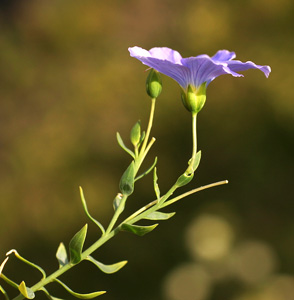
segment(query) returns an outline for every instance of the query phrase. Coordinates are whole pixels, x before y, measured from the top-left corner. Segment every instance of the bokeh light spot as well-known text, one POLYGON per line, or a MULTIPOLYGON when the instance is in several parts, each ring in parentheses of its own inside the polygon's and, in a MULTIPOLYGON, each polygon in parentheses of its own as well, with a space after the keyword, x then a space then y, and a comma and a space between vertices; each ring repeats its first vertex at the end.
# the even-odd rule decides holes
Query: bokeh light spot
POLYGON ((234 237, 233 230, 231 226, 226 220, 221 217, 212 215, 202 215, 194 220, 191 224, 187 230, 186 239, 187 244, 190 251, 193 257, 208 260, 215 260, 220 259, 227 255, 230 250, 234 237))
POLYGON ((180 266, 171 272, 167 277, 165 281, 164 288, 165 299, 172 300, 202 300, 207 299, 211 289, 211 282, 209 274, 205 270, 202 266, 194 264, 186 264, 180 266))

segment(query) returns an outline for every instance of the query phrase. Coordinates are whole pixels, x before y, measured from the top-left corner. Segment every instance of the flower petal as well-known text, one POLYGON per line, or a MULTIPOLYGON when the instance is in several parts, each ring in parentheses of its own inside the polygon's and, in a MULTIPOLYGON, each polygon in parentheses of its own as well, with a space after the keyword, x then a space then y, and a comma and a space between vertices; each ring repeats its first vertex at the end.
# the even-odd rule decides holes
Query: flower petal
POLYGON ((167 60, 173 63, 177 64, 181 64, 181 61, 182 57, 179 52, 176 51, 166 47, 156 47, 149 50, 149 52, 152 57, 164 60, 167 60))
POLYGON ((269 66, 265 66, 257 65, 254 63, 250 61, 248 61, 244 63, 240 61, 236 60, 232 61, 229 61, 228 64, 228 68, 234 72, 238 72, 243 71, 250 69, 258 69, 262 71, 265 75, 267 77, 268 77, 271 71, 271 69, 269 66))
POLYGON ((138 47, 134 47, 129 49, 130 55, 136 58, 146 65, 172 78, 178 82, 182 87, 185 87, 190 73, 189 69, 181 65, 172 61, 177 61, 181 57, 179 53, 170 49, 166 48, 152 48, 149 52, 143 49, 138 47), (172 51, 167 51, 166 49, 170 50, 172 51), (152 54, 156 57, 151 56, 152 54), (166 59, 161 59, 164 57, 166 59))
POLYGON ((192 84, 197 87, 201 85, 202 83, 206 82, 210 83, 214 79, 219 76, 225 74, 230 74, 234 76, 243 76, 239 74, 231 71, 224 63, 216 62, 206 55, 200 55, 196 57, 184 58, 182 61, 183 65, 187 67, 190 71, 190 77, 188 80, 187 84, 192 84))
POLYGON ((234 59, 236 56, 235 52, 231 52, 227 50, 219 50, 215 55, 211 57, 212 60, 217 61, 223 62, 226 61, 234 59))

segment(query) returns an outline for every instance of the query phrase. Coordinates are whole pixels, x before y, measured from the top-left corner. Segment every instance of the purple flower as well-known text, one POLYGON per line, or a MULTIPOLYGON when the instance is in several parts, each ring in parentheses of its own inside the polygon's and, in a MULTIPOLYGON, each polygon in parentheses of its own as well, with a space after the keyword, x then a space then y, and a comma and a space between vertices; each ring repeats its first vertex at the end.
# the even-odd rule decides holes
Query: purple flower
POLYGON ((132 47, 127 50, 129 50, 131 56, 136 58, 146 65, 172 78, 179 83, 182 88, 185 89, 190 85, 197 88, 204 83, 207 85, 218 76, 226 74, 230 74, 235 77, 239 77, 244 76, 236 72, 244 71, 250 69, 259 69, 268 77, 271 70, 269 66, 263 66, 257 65, 250 61, 244 63, 235 59, 235 52, 230 52, 226 50, 219 50, 214 56, 210 57, 207 55, 199 55, 195 57, 184 58, 176 51, 166 47, 159 47, 153 48, 148 51, 139 47, 132 47))
POLYGON ((177 51, 164 47, 160 48, 160 47, 153 48, 148 51, 139 47, 132 47, 128 49, 131 56, 136 58, 146 65, 172 78, 179 83, 183 90, 182 93, 182 100, 185 107, 192 113, 198 113, 204 105, 206 100, 206 88, 208 84, 218 76, 226 74, 230 74, 235 77, 239 77, 244 76, 236 72, 244 71, 250 69, 259 69, 268 77, 271 71, 271 67, 257 65, 251 61, 243 62, 234 59, 236 53, 225 50, 219 50, 214 56, 210 57, 207 55, 200 55, 195 57, 183 58, 177 51))

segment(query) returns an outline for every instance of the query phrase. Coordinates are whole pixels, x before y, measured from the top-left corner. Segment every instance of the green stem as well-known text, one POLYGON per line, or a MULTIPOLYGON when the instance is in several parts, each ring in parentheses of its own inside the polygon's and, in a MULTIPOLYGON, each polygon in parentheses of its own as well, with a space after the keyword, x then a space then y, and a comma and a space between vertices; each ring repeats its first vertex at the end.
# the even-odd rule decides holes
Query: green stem
POLYGON ((125 203, 128 197, 128 195, 125 195, 118 194, 117 197, 121 197, 119 196, 121 195, 122 198, 118 207, 115 212, 113 216, 105 233, 108 234, 113 228, 116 222, 120 215, 123 211, 125 206, 125 203))
POLYGON ((139 169, 145 157, 152 145, 155 141, 155 140, 156 139, 152 138, 147 148, 147 145, 153 124, 154 114, 155 110, 156 98, 152 98, 151 101, 151 107, 148 124, 145 137, 139 153, 138 158, 135 162, 135 167, 137 172, 139 169))
POLYGON ((194 173, 195 170, 193 169, 194 163, 196 157, 197 151, 197 113, 193 113, 192 116, 192 144, 193 142, 192 151, 192 155, 190 160, 189 161, 189 166, 186 171, 185 173, 190 175, 190 174, 194 173))
POLYGON ((192 116, 192 132, 193 142, 192 159, 196 159, 195 158, 197 151, 197 113, 193 113, 192 116))

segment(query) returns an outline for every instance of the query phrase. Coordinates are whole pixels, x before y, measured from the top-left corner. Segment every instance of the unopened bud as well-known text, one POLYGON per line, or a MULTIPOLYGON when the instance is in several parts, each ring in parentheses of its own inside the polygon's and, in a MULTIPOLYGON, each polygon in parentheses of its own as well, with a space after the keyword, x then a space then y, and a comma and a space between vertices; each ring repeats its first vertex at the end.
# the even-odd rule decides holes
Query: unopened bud
POLYGON ((130 134, 130 138, 133 145, 136 147, 139 143, 141 139, 141 130, 140 121, 138 121, 133 127, 130 134))
POLYGON ((161 94, 162 88, 162 82, 160 74, 156 70, 152 69, 151 70, 148 75, 146 82, 146 90, 148 95, 152 98, 156 98, 161 94))

